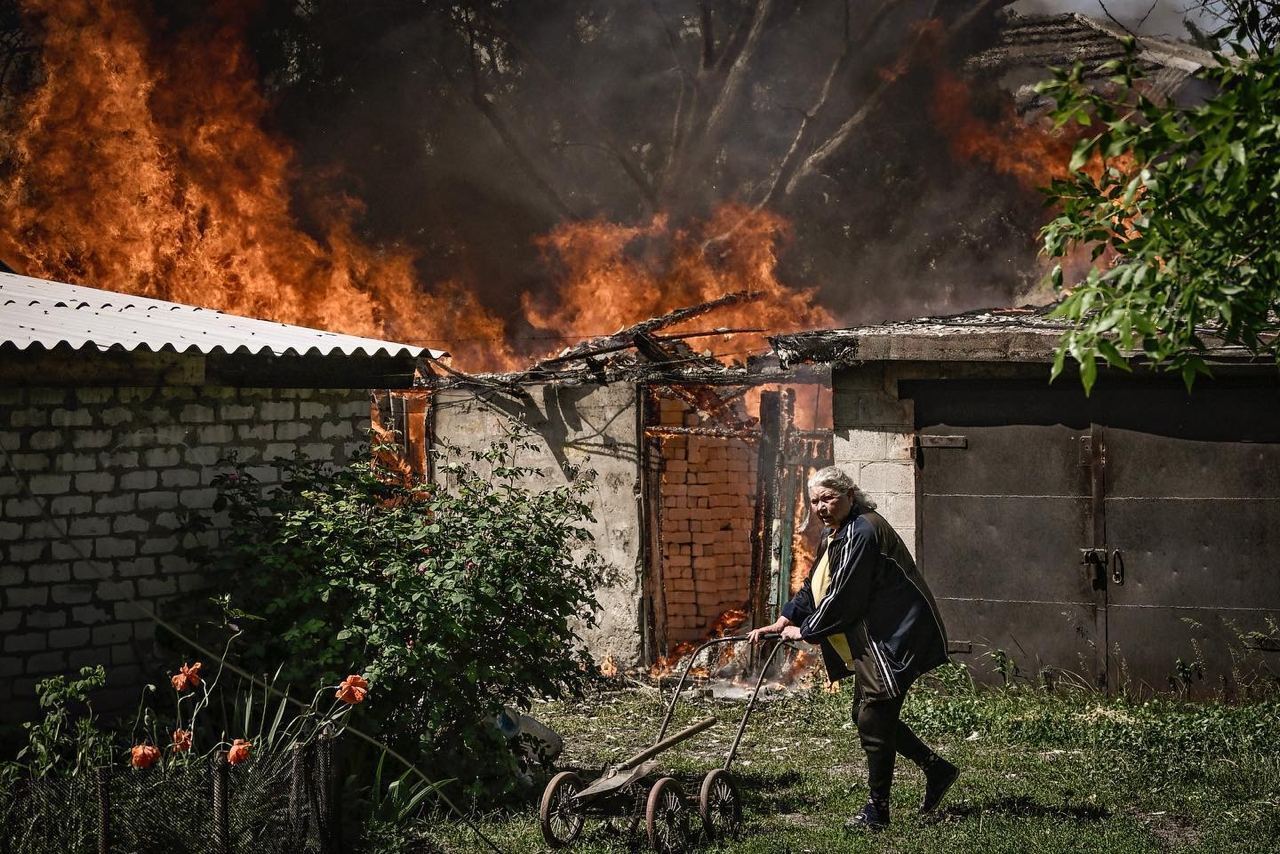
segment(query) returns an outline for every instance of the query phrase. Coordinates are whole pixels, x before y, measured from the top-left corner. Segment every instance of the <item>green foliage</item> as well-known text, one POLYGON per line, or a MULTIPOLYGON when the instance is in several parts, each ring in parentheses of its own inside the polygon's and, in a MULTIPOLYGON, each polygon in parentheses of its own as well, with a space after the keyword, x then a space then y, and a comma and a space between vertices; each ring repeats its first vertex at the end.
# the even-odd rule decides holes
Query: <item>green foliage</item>
POLYGON ((1099 360, 1128 371, 1130 352, 1180 374, 1189 389, 1198 375, 1209 373, 1204 357, 1206 329, 1224 341, 1276 361, 1280 355, 1280 227, 1280 54, 1255 16, 1257 3, 1242 3, 1239 21, 1215 36, 1232 36, 1232 54, 1216 53, 1217 65, 1200 72, 1218 91, 1209 101, 1189 109, 1147 97, 1138 67, 1138 45, 1130 43, 1126 58, 1105 65, 1114 86, 1104 89, 1087 80, 1079 64, 1039 88, 1056 102, 1054 117, 1059 126, 1077 122, 1086 131, 1071 160, 1072 177, 1054 182, 1047 193, 1061 211, 1042 231, 1044 253, 1057 259, 1087 247, 1094 262, 1082 282, 1064 282, 1061 264, 1051 278, 1066 294, 1054 315, 1070 320, 1075 327, 1062 338, 1053 368, 1054 378, 1063 371, 1067 355, 1078 363, 1086 392, 1096 380, 1099 360))
POLYGON ((18 763, 7 764, 6 772, 13 773, 20 767, 29 776, 37 779, 56 774, 62 777, 75 777, 109 761, 111 752, 111 736, 99 729, 88 700, 89 693, 106 685, 106 675, 102 666, 80 668, 78 679, 55 675, 36 684, 36 691, 40 707, 47 710, 44 719, 23 724, 28 736, 28 744, 18 752, 18 763))
POLYGON ((968 737, 1000 740, 1041 748, 1139 751, 1150 759, 1160 758, 1191 771, 1205 767, 1230 753, 1269 752, 1280 731, 1280 702, 1275 699, 1242 705, 1230 705, 1218 702, 1194 703, 1172 698, 1157 698, 1140 701, 1083 694, 1058 695, 1032 690, 949 692, 924 689, 912 692, 903 716, 922 738, 968 737))
MULTIPOLYGON (((961 767, 961 776, 935 816, 916 816, 925 780, 913 763, 899 759, 892 794, 893 821, 887 831, 872 837, 844 832, 842 824, 866 802, 865 765, 850 715, 852 688, 766 695, 753 713, 732 770, 745 803, 743 832, 731 839, 700 843, 697 851, 743 854, 790 852, 958 852, 1014 854, 1092 851, 1132 854, 1170 850, 1203 852, 1273 850, 1280 835, 1280 766, 1273 743, 1280 737, 1280 710, 1275 702, 1239 705, 1156 700, 1146 704, 1083 690, 1047 692, 1017 681, 1016 688, 975 688, 963 666, 941 668, 910 690, 903 715, 928 743, 961 767)), ((662 699, 649 691, 610 691, 580 702, 540 705, 537 716, 566 736, 566 765, 591 772, 647 744, 663 714, 662 699)), ((705 772, 722 764, 743 704, 693 697, 677 711, 674 727, 714 714, 721 720, 712 730, 660 755, 661 774, 672 774, 694 798, 705 772)), ((506 851, 544 850, 533 808, 480 815, 481 828, 506 851)), ((398 839, 423 838, 428 850, 481 851, 469 829, 460 823, 438 818, 399 829, 398 839)), ((591 818, 574 854, 619 854, 636 849, 637 838, 603 831, 591 818)))
POLYGON ((588 476, 541 491, 524 486, 541 478, 541 471, 516 464, 516 455, 533 447, 514 435, 456 461, 457 449, 440 452, 436 470, 447 485, 406 486, 364 461, 339 469, 293 460, 283 486, 265 492, 241 465, 218 479, 219 508, 230 512, 231 529, 211 561, 233 607, 260 615, 263 621, 249 629, 243 664, 258 671, 285 662, 281 678, 294 684, 359 672, 369 678, 368 720, 396 747, 438 769, 436 776, 467 780, 476 792, 510 789, 516 778, 513 758, 492 722, 504 705, 526 708, 532 699, 579 691, 591 669, 573 628, 594 621, 594 592, 604 578, 604 565, 582 523, 591 519, 583 494, 592 487, 588 476))

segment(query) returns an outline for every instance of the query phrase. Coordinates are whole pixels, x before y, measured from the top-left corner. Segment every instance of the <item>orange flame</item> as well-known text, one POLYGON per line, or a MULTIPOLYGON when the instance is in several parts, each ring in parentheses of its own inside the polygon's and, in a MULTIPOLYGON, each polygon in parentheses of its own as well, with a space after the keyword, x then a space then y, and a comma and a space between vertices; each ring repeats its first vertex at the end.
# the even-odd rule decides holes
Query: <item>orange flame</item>
MULTIPOLYGON (((937 69, 930 113, 948 137, 953 156, 958 159, 984 162, 996 172, 1012 176, 1027 190, 1046 188, 1053 181, 1070 177, 1069 166, 1075 144, 1083 130, 1073 134, 1063 129, 1053 129, 1045 118, 1032 122, 1021 119, 1008 101, 1003 104, 1001 117, 995 121, 982 120, 972 111, 972 92, 965 80, 943 69, 937 69)), ((1110 246, 1095 259, 1092 245, 1081 245, 1073 248, 1065 257, 1051 260, 1062 265, 1066 279, 1070 282, 1082 279, 1091 266, 1108 266, 1117 254, 1110 246)), ((1115 169, 1127 179, 1136 170, 1135 158, 1127 152, 1103 159, 1096 151, 1082 167, 1083 172, 1098 182, 1104 169, 1115 169)), ((1130 218, 1114 217, 1115 231, 1125 240, 1139 235, 1130 218)))
POLYGON ((787 664, 779 679, 780 684, 787 686, 794 686, 811 677, 815 672, 816 666, 819 662, 817 655, 807 650, 800 649, 796 651, 794 655, 787 664))
MULTIPOLYGON (((957 159, 982 161, 999 173, 1011 175, 1026 189, 1038 189, 1047 186, 1052 180, 1069 178, 1069 163, 1080 132, 1072 134, 1065 129, 1054 129, 1045 118, 1030 122, 1019 117, 1009 101, 1003 103, 1001 117, 993 122, 980 118, 973 112, 971 88, 963 79, 946 70, 937 69, 930 112, 948 138, 953 154, 957 159)), ((1132 172, 1135 162, 1131 154, 1123 153, 1104 162, 1096 153, 1081 169, 1096 180, 1107 167, 1118 169, 1122 173, 1132 172)))
POLYGON ((611 679, 617 677, 620 671, 615 659, 612 653, 608 653, 600 664, 599 669, 602 676, 611 679))
MULTIPOLYGON (((658 679, 672 673, 682 661, 702 643, 712 638, 727 637, 743 626, 749 616, 744 609, 728 609, 713 621, 706 634, 701 640, 694 642, 684 642, 676 645, 668 655, 660 657, 650 669, 649 673, 651 678, 658 679)), ((722 648, 717 655, 715 668, 722 667, 731 660, 736 650, 722 648)), ((708 675, 708 669, 700 666, 691 668, 690 673, 695 676, 704 677, 708 675)))
MULTIPOLYGON (((777 278, 777 252, 788 231, 783 218, 771 213, 728 202, 719 206, 705 222, 675 229, 665 215, 655 216, 646 226, 624 226, 597 220, 566 223, 539 241, 550 262, 562 271, 562 281, 550 303, 526 295, 524 308, 533 325, 562 334, 570 339, 603 334, 679 307, 697 304, 742 291, 760 295, 754 302, 720 308, 712 317, 716 327, 765 328, 769 333, 833 325, 833 315, 815 304, 815 291, 789 288, 777 278)), ((735 335, 725 357, 767 349, 763 334, 735 335)), ((711 325, 705 316, 663 331, 673 334, 711 325)))
POLYGON ((1066 178, 1074 140, 1043 127, 1025 122, 1017 116, 1011 104, 1006 104, 1000 119, 994 122, 981 119, 974 113, 972 93, 966 81, 948 71, 937 68, 931 106, 931 114, 948 139, 953 155, 959 160, 980 160, 998 172, 1012 176, 1028 190, 1048 185, 1054 178, 1066 178))
MULTIPOLYGON (((480 303, 467 283, 446 281, 423 287, 416 279, 414 253, 402 247, 372 245, 356 233, 361 204, 301 181, 292 145, 265 129, 269 113, 245 39, 253 4, 232 0, 211 4, 203 23, 158 40, 137 5, 103 0, 22 0, 26 15, 43 22, 42 83, 20 110, 6 174, 0 181, 0 255, 28 273, 289 323, 445 348, 468 370, 512 370, 523 362, 501 320, 480 303), (307 217, 305 229, 295 214, 300 206, 307 217)), ((528 300, 531 325, 577 341, 680 307, 744 289, 762 294, 761 301, 720 314, 719 324, 765 326, 771 332, 831 324, 833 318, 814 304, 812 291, 790 289, 776 278, 776 249, 786 230, 780 217, 727 204, 702 223, 674 230, 662 216, 639 228, 594 221, 565 224, 543 240, 548 258, 562 274, 561 291, 549 300, 528 300), (642 239, 648 252, 638 259, 629 254, 642 239)), ((765 349, 763 336, 719 344, 736 352, 765 349)))
POLYGON ((268 104, 258 90, 244 38, 247 13, 235 3, 219 3, 211 13, 212 23, 159 45, 130 4, 88 0, 23 0, 28 14, 48 20, 43 41, 43 83, 23 107, 9 175, 0 187, 0 254, 17 261, 29 275, 61 279, 278 321, 439 346, 446 330, 456 338, 452 348, 461 362, 489 366, 514 365, 514 355, 502 339, 502 324, 460 286, 446 282, 425 293, 416 286, 412 254, 400 248, 369 246, 356 235, 353 224, 359 206, 350 199, 321 199, 315 206, 313 231, 305 231, 294 219, 294 153, 288 144, 263 129, 268 104))

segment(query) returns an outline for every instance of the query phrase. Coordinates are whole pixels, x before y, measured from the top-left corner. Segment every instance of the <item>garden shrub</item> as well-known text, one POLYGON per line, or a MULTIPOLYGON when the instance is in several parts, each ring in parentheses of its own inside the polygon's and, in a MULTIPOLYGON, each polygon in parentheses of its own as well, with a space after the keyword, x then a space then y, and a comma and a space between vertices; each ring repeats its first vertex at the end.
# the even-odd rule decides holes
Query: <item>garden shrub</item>
POLYGON ((439 451, 435 469, 447 484, 407 484, 365 460, 340 468, 297 460, 285 464, 287 476, 282 486, 266 490, 239 464, 214 481, 220 492, 216 509, 229 512, 230 526, 217 550, 208 555, 210 576, 235 608, 261 619, 249 625, 239 663, 258 672, 274 671, 282 662, 281 681, 302 684, 329 681, 347 672, 363 672, 374 686, 365 721, 393 746, 426 763, 438 776, 462 780, 477 794, 510 790, 518 777, 514 758, 492 722, 504 705, 527 709, 532 699, 580 692, 592 668, 574 627, 594 622, 594 592, 604 579, 604 565, 583 525, 592 519, 583 495, 590 487, 589 475, 541 490, 527 487, 543 473, 516 463, 516 455, 532 447, 515 434, 480 452, 439 451))

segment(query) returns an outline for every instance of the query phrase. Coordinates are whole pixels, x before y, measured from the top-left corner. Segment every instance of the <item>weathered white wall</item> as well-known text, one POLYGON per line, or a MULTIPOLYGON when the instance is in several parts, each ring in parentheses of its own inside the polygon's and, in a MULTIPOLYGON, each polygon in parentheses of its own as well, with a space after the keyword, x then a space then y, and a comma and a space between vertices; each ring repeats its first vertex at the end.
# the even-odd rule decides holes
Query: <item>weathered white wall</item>
POLYGON ((233 454, 266 486, 280 483, 280 471, 272 460, 298 452, 313 459, 342 463, 360 451, 369 422, 369 392, 363 389, 262 389, 207 385, 57 386, 0 387, 0 557, 0 721, 17 721, 36 713, 35 684, 42 678, 100 664, 108 667, 108 687, 95 697, 96 709, 107 712, 132 709, 154 663, 154 626, 134 604, 163 613, 170 600, 204 596, 198 569, 184 547, 197 541, 211 547, 229 523, 225 513, 214 513, 214 477, 227 470, 218 461, 233 454), (180 510, 206 513, 214 527, 199 536, 185 532, 180 510))
POLYGON ((914 412, 912 400, 898 400, 896 377, 882 365, 875 363, 836 371, 833 376, 834 462, 845 469, 865 493, 878 504, 878 511, 898 532, 914 555, 916 550, 915 466, 913 457, 914 437, 914 412))
POLYGON ((580 629, 584 641, 598 661, 610 653, 621 667, 641 664, 642 540, 643 525, 639 483, 639 453, 635 387, 623 382, 605 386, 567 387, 525 386, 530 397, 520 400, 501 394, 468 390, 440 391, 433 404, 434 433, 438 440, 464 449, 484 447, 508 430, 513 418, 527 425, 537 451, 520 455, 518 463, 543 469, 543 477, 529 486, 547 488, 566 482, 568 469, 577 468, 597 472, 589 499, 596 521, 589 526, 597 549, 614 572, 612 582, 596 592, 601 606, 598 626, 580 629))

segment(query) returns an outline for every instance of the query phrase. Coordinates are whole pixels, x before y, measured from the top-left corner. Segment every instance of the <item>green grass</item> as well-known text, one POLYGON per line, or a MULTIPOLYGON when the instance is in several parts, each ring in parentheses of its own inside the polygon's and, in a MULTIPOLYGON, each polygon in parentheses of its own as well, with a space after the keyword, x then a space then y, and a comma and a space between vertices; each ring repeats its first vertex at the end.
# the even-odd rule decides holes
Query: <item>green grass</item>
MULTIPOLYGON (((781 852, 1037 852, 1280 851, 1280 703, 1273 701, 1237 706, 1156 701, 1107 700, 1086 692, 1054 696, 1036 691, 975 691, 951 677, 945 687, 938 679, 913 689, 903 715, 924 739, 963 769, 935 820, 914 815, 924 787, 922 775, 901 759, 893 792, 891 829, 872 838, 844 833, 841 824, 865 802, 865 761, 849 717, 850 693, 803 692, 768 699, 755 712, 733 770, 745 802, 744 827, 735 839, 699 847, 700 851, 770 854, 781 852)), ((584 701, 541 705, 533 713, 564 735, 567 747, 559 766, 580 769, 588 781, 605 765, 649 744, 661 720, 661 700, 651 691, 603 692, 584 701)), ((695 799, 701 775, 722 762, 743 705, 706 699, 682 706, 677 725, 714 713, 721 724, 659 758, 695 799)), ((543 851, 536 815, 537 784, 524 807, 476 816, 481 827, 506 853, 543 851)), ((461 823, 437 817, 419 826, 431 845, 449 853, 487 850, 461 823)), ((574 851, 590 854, 645 850, 643 838, 608 836, 591 820, 574 851)))

